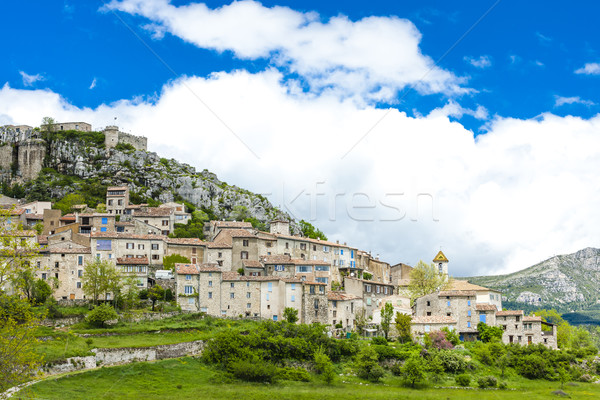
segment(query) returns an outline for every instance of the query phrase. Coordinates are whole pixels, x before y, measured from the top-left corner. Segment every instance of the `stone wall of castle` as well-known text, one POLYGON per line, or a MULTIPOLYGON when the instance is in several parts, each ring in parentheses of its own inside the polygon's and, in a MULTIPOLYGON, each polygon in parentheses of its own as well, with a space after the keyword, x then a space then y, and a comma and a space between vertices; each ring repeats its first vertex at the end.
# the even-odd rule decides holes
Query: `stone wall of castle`
POLYGON ((139 150, 147 151, 147 138, 142 136, 138 136, 122 132, 119 131, 117 126, 107 126, 103 132, 105 135, 105 146, 108 148, 112 148, 116 147, 118 143, 124 144, 128 144, 139 150))
POLYGON ((26 181, 36 179, 43 168, 43 164, 46 153, 46 142, 41 139, 29 139, 19 144, 17 160, 18 164, 18 173, 22 181, 26 181))

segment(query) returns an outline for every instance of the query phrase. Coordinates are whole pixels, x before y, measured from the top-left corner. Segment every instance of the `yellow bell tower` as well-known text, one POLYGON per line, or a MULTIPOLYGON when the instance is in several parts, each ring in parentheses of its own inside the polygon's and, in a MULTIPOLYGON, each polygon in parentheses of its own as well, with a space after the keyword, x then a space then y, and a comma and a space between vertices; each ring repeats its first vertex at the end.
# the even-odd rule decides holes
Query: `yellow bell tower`
POLYGON ((438 273, 448 275, 448 263, 449 261, 441 250, 440 250, 433 260, 434 263, 438 269, 438 273))

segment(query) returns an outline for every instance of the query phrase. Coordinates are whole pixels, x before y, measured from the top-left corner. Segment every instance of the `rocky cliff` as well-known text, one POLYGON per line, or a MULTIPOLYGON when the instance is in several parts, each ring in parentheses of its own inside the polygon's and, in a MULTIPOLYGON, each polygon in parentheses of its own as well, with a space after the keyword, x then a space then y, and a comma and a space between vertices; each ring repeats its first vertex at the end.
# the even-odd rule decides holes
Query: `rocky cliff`
MULTIPOLYGON (((129 185, 133 199, 146 200, 150 199, 162 202, 184 200, 211 212, 219 219, 252 218, 264 224, 275 218, 291 219, 288 214, 276 208, 264 197, 220 181, 215 174, 205 170, 198 172, 192 166, 163 158, 153 152, 138 150, 129 145, 119 145, 114 148, 107 148, 104 144, 104 132, 82 132, 67 131, 48 134, 37 134, 35 157, 31 156, 31 139, 14 141, 0 145, 0 153, 4 158, 0 164, 0 176, 5 183, 21 185, 24 196, 31 200, 57 200, 70 193, 83 193, 87 199, 102 201, 107 185, 129 185)), ((299 227, 292 221, 292 231, 297 232, 299 227)))
POLYGON ((484 276, 467 278, 470 282, 502 291, 508 302, 543 308, 556 308, 563 311, 579 310, 591 307, 600 301, 600 249, 587 248, 572 254, 556 256, 523 270, 508 275, 490 276, 484 276))

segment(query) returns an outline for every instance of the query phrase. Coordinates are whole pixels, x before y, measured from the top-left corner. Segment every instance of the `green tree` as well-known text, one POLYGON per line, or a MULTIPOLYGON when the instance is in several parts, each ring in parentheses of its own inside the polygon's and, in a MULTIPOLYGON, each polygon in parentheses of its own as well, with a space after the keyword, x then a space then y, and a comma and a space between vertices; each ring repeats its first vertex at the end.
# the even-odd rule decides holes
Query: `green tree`
POLYGON ((446 274, 440 274, 437 268, 432 264, 427 264, 420 260, 410 273, 410 279, 409 284, 406 290, 406 294, 411 300, 412 305, 416 299, 425 295, 437 292, 446 289, 450 286, 450 282, 446 274))
POLYGON ((35 347, 38 342, 35 335, 39 322, 32 310, 30 304, 20 299, 16 296, 8 296, 0 291, 0 392, 26 381, 35 375, 42 362, 42 357, 35 351, 35 347))
POLYGON ((394 315, 394 308, 391 302, 386 302, 384 306, 381 309, 380 313, 381 317, 381 321, 380 325, 384 333, 385 338, 387 341, 390 328, 391 321, 394 315))
POLYGON ((109 261, 97 259, 90 263, 86 264, 82 278, 82 288, 84 293, 88 296, 92 298, 95 304, 98 304, 98 300, 101 295, 104 295, 104 300, 108 299, 108 294, 112 292, 114 300, 116 299, 120 288, 121 278, 116 266, 109 261))
POLYGON ((69 213, 73 211, 73 206, 78 204, 82 204, 86 203, 85 197, 77 192, 68 194, 58 201, 54 203, 53 208, 61 210, 63 215, 69 213))
POLYGON ((152 302, 152 311, 156 310, 155 309, 155 305, 156 301, 162 299, 164 296, 164 289, 159 285, 155 285, 148 289, 148 297, 152 302))
POLYGON ((103 304, 96 307, 91 311, 90 311, 86 317, 86 321, 91 324, 99 327, 103 327, 107 321, 119 318, 114 308, 107 304, 103 304))
POLYGON ((315 368, 317 373, 321 374, 322 378, 327 384, 331 384, 335 380, 336 374, 329 356, 326 355, 322 347, 319 347, 314 354, 314 358, 315 368))
POLYGON ((557 377, 561 384, 561 389, 565 388, 564 387, 564 384, 568 382, 570 379, 571 378, 569 373, 568 372, 565 368, 561 366, 557 371, 557 377))
POLYGON ((477 329, 479 334, 479 338, 484 342, 492 342, 501 340, 503 335, 503 329, 500 327, 490 326, 483 322, 478 322, 477 329))
POLYGON ((34 239, 34 234, 30 231, 24 231, 22 225, 13 220, 12 210, 4 209, 0 209, 0 288, 4 282, 9 282, 18 291, 28 290, 29 295, 23 292, 29 299, 31 294, 31 287, 35 269, 34 262, 39 253, 39 246, 34 239))
POLYGON ((411 323, 412 319, 410 315, 397 312, 395 317, 395 321, 396 329, 398 333, 398 341, 402 343, 412 342, 411 323))
POLYGON ((42 130, 43 130, 50 133, 54 132, 55 128, 56 121, 54 118, 50 117, 46 116, 48 117, 43 117, 41 126, 42 130))
POLYGON ((51 287, 45 280, 41 279, 36 279, 34 284, 33 291, 33 299, 36 304, 42 304, 52 295, 53 291, 51 287))
POLYGON ((298 311, 296 308, 290 307, 286 307, 283 313, 283 317, 288 323, 292 323, 293 324, 297 322, 299 318, 298 317, 298 311))
POLYGON ((372 346, 364 346, 360 351, 357 356, 355 364, 357 371, 357 375, 361 378, 369 380, 373 382, 378 382, 384 374, 384 370, 378 363, 378 354, 372 346))
POLYGON ((328 240, 324 233, 305 220, 302 220, 298 223, 303 236, 306 237, 314 239, 328 240))
POLYGON ((133 308, 139 295, 140 289, 139 291, 138 282, 139 282, 137 278, 132 276, 128 276, 123 281, 123 286, 121 292, 121 296, 123 300, 123 309, 129 309, 133 308))
POLYGON ((446 339, 454 346, 456 346, 460 343, 460 339, 459 335, 455 329, 451 329, 447 327, 440 328, 445 334, 446 339))
POLYGON ((175 264, 179 263, 184 264, 190 264, 191 262, 188 258, 178 254, 173 254, 171 255, 165 256, 163 259, 163 265, 164 269, 168 269, 169 270, 174 271, 175 264))
POLYGON ((423 360, 420 356, 414 355, 406 360, 401 370, 402 371, 402 375, 410 384, 410 386, 414 388, 417 383, 425 379, 425 369, 424 365, 423 360))

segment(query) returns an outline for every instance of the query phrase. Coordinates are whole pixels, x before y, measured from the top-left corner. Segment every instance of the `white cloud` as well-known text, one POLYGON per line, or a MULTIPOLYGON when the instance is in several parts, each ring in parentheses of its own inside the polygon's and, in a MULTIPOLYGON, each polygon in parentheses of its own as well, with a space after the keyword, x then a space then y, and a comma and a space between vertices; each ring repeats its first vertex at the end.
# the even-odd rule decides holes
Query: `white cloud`
POLYGON ((576 74, 595 75, 600 75, 600 63, 586 63, 584 66, 576 70, 575 71, 576 74))
POLYGON ((456 275, 504 272, 526 267, 550 256, 596 245, 600 234, 600 189, 597 184, 597 172, 600 168, 600 116, 586 119, 545 114, 533 121, 498 117, 489 123, 489 131, 474 138, 472 132, 447 117, 466 112, 454 102, 426 116, 411 117, 395 109, 359 108, 354 101, 326 93, 321 95, 291 93, 276 69, 253 74, 247 72, 217 73, 208 78, 186 77, 167 84, 153 101, 125 100, 93 109, 74 107, 54 92, 41 90, 16 90, 5 85, 0 91, 0 106, 5 120, 37 126, 45 115, 61 120, 84 120, 98 127, 111 124, 116 115, 123 130, 148 136, 150 149, 203 169, 208 168, 225 181, 267 195, 273 203, 289 209, 297 217, 311 220, 333 238, 379 254, 388 262, 431 260, 440 245, 451 260, 450 269, 456 275), (260 158, 256 157, 195 98, 194 91, 260 158), (379 124, 343 159, 342 155, 385 115, 379 124))
POLYGON ((95 88, 97 84, 97 80, 94 76, 93 80, 90 85, 89 88, 91 90, 95 88))
POLYGON ((588 106, 592 106, 596 104, 593 101, 581 99, 579 96, 569 97, 564 97, 556 95, 555 96, 555 107, 559 107, 566 104, 580 104, 588 106))
POLYGON ((29 87, 33 86, 36 82, 41 81, 45 79, 41 74, 30 75, 23 71, 19 71, 19 72, 22 77, 23 85, 27 87, 29 87))
POLYGON ((490 57, 486 55, 483 55, 478 58, 476 58, 465 56, 464 59, 466 62, 477 68, 483 69, 491 66, 492 62, 490 57))
POLYGON ((411 85, 420 93, 464 94, 470 91, 462 86, 464 79, 436 66, 431 58, 422 54, 419 47, 421 35, 412 22, 396 17, 366 17, 357 21, 351 21, 346 16, 340 15, 323 22, 318 14, 311 12, 299 12, 286 7, 265 7, 257 2, 245 0, 213 9, 200 2, 178 7, 165 0, 113 0, 103 10, 117 10, 142 16, 152 22, 143 26, 151 31, 154 38, 160 38, 167 32, 199 47, 220 52, 230 51, 239 59, 268 59, 278 68, 301 76, 314 92, 328 91, 343 96, 354 96, 358 94, 369 100, 393 100, 399 90, 411 85))

